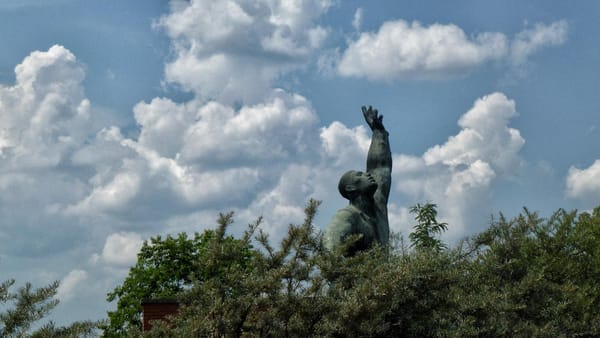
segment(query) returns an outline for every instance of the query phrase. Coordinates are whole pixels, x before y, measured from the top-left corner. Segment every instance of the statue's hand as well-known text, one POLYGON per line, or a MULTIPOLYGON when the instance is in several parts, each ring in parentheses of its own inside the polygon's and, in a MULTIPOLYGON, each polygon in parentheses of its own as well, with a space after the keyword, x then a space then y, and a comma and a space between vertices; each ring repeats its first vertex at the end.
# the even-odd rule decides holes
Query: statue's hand
POLYGON ((362 106, 362 112, 367 123, 373 131, 374 130, 385 130, 384 125, 383 127, 382 121, 383 115, 378 115, 378 111, 370 106, 369 106, 368 110, 365 106, 362 106))

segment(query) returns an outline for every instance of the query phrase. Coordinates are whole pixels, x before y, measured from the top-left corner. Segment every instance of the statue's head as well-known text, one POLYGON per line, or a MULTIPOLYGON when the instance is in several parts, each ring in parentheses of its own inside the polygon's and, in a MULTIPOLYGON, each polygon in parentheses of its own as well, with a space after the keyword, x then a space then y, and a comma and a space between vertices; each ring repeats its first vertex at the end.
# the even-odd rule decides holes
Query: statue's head
POLYGON ((341 195, 345 198, 351 201, 358 196, 365 195, 372 196, 377 188, 377 184, 374 178, 368 173, 363 173, 365 172, 351 170, 342 175, 338 185, 338 189, 341 195))

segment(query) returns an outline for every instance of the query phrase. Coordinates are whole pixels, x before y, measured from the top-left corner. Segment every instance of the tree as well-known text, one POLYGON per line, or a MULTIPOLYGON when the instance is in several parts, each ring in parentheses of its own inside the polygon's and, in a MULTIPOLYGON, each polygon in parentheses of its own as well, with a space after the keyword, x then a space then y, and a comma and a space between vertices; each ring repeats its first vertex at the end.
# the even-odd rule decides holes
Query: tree
POLYGON ((58 304, 58 300, 53 298, 56 294, 59 285, 56 281, 44 287, 34 289, 31 283, 27 283, 15 292, 10 292, 10 288, 14 285, 15 281, 11 279, 0 284, 0 305, 3 305, 3 312, 0 312, 0 337, 23 337, 27 336, 36 337, 79 337, 92 336, 99 323, 89 321, 72 323, 70 326, 57 328, 52 322, 33 332, 30 332, 33 324, 48 315, 51 311, 58 304))
MULTIPOLYGON (((132 327, 141 328, 141 300, 149 298, 173 298, 185 289, 190 287, 193 279, 202 280, 213 274, 219 274, 218 269, 210 271, 199 267, 199 263, 205 260, 207 245, 218 233, 208 230, 201 235, 197 233, 190 239, 185 233, 181 233, 176 237, 168 236, 164 238, 160 236, 154 237, 144 242, 138 256, 137 264, 131 268, 123 283, 108 294, 107 298, 109 302, 117 300, 117 310, 108 312, 109 323, 103 327, 105 336, 121 336, 132 327)), ((224 242, 233 243, 237 241, 231 237, 223 238, 224 242)), ((242 261, 249 251, 239 253, 242 261)))
POLYGON ((560 209, 546 220, 526 209, 522 214, 511 220, 502 216, 486 230, 472 238, 468 252, 472 255, 455 297, 462 299, 457 310, 461 315, 462 320, 455 330, 455 336, 491 336, 590 337, 600 335, 600 288, 597 282, 600 276, 600 207, 590 213, 567 212, 560 209))
MULTIPOLYGON (((275 247, 259 229, 255 239, 259 244, 242 263, 235 259, 250 240, 261 221, 254 222, 239 241, 228 245, 225 234, 227 227, 232 221, 231 214, 222 215, 214 236, 207 242, 203 259, 197 263, 197 271, 210 272, 201 279, 194 279, 190 287, 179 294, 183 307, 171 326, 158 323, 145 337, 236 336, 309 337, 314 336, 338 337, 357 336, 382 337, 496 337, 500 336, 537 337, 600 337, 600 253, 600 207, 589 213, 558 211, 546 220, 527 210, 513 219, 507 219, 502 215, 484 231, 451 247, 431 245, 436 221, 435 205, 416 206, 418 221, 431 229, 420 233, 428 236, 414 237, 412 251, 403 246, 389 251, 385 248, 375 247, 347 258, 341 252, 324 249, 320 232, 312 224, 318 203, 310 200, 303 225, 289 225, 287 236, 275 247)), ((141 334, 134 328, 127 333, 133 335, 141 334)))
MULTIPOLYGON (((224 274, 215 274, 206 280, 196 281, 191 289, 184 292, 180 297, 184 305, 172 329, 165 325, 156 325, 148 335, 153 337, 212 336, 258 336, 291 337, 326 336, 336 337, 355 336, 385 337, 398 335, 407 336, 427 336, 440 331, 450 320, 445 319, 454 305, 447 299, 448 289, 456 283, 458 264, 449 264, 455 260, 451 254, 433 256, 427 252, 407 256, 399 252, 388 253, 385 248, 377 247, 347 257, 336 251, 328 251, 323 246, 321 233, 312 224, 319 202, 311 200, 305 210, 306 215, 303 224, 289 226, 287 234, 277 247, 272 246, 267 235, 259 230, 256 239, 261 246, 255 250, 245 270, 231 263, 228 247, 222 245, 217 235, 208 246, 206 260, 201 264, 212 269, 220 266, 224 274)), ((258 225, 259 221, 249 228, 242 240, 248 240, 258 225)), ((222 222, 218 232, 223 233, 230 220, 222 222)))
POLYGON ((58 286, 58 282, 55 282, 45 287, 34 289, 30 283, 27 283, 14 294, 9 291, 10 287, 14 285, 15 280, 10 280, 3 282, 0 286, 0 305, 8 302, 14 305, 0 314, 0 337, 21 337, 27 334, 33 323, 43 318, 58 304, 58 300, 52 298, 56 293, 58 286))
POLYGON ((436 218, 437 216, 437 204, 427 203, 424 206, 418 203, 410 209, 410 213, 415 214, 415 219, 418 223, 414 227, 414 231, 408 236, 412 243, 411 246, 419 250, 432 250, 438 252, 446 248, 446 245, 441 242, 442 241, 434 236, 436 236, 447 230, 447 223, 439 223, 436 218))
POLYGON ((207 244, 205 255, 198 263, 198 270, 207 272, 202 279, 195 280, 191 289, 184 291, 180 297, 183 307, 173 329, 158 325, 152 329, 151 336, 162 337, 206 336, 305 336, 314 330, 316 324, 327 309, 325 304, 319 302, 325 284, 318 281, 319 277, 315 273, 317 265, 316 256, 323 251, 321 237, 315 230, 312 221, 319 203, 311 199, 306 209, 307 217, 301 226, 290 225, 287 234, 278 248, 272 247, 266 234, 260 230, 256 238, 261 247, 253 250, 246 260, 239 261, 240 251, 244 252, 250 245, 254 232, 260 226, 261 218, 251 224, 239 242, 226 241, 225 232, 232 221, 231 214, 221 215, 215 235, 207 244))
POLYGON ((34 332, 31 336, 31 338, 46 338, 67 337, 72 338, 93 337, 97 337, 98 335, 97 331, 99 324, 98 322, 90 321, 83 321, 81 322, 75 322, 67 326, 56 326, 56 324, 52 322, 45 325, 41 328, 34 332))

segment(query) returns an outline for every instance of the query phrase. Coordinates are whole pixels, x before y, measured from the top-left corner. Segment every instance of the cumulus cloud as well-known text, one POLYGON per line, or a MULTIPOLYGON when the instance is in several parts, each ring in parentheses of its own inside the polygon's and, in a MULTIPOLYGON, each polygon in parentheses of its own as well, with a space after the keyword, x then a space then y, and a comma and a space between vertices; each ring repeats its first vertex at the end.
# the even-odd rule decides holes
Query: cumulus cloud
POLYGON ((101 261, 105 263, 120 266, 132 266, 137 260, 137 254, 142 246, 143 242, 142 238, 138 233, 130 232, 120 232, 111 234, 107 237, 104 246, 100 255, 97 254, 92 258, 96 261, 101 261))
POLYGON ((93 136, 89 137, 89 141, 73 152, 71 157, 71 161, 74 165, 84 167, 88 166, 96 168, 101 171, 119 164, 123 159, 132 156, 132 151, 126 147, 119 143, 124 138, 119 128, 115 126, 103 128, 93 136))
POLYGON ((575 198, 584 200, 597 201, 600 194, 600 160, 596 160, 592 165, 584 169, 579 169, 574 166, 570 167, 566 179, 566 195, 571 198, 575 198))
POLYGON ((198 209, 247 207, 256 196, 263 196, 275 186, 290 162, 300 162, 319 151, 318 132, 315 128, 318 119, 309 101, 302 96, 271 87, 279 75, 305 64, 312 52, 318 49, 327 35, 327 29, 314 23, 331 5, 330 1, 316 0, 297 2, 268 0, 250 3, 243 1, 172 1, 170 13, 159 18, 154 24, 170 35, 175 53, 174 59, 165 65, 165 80, 194 93, 196 99, 178 104, 167 98, 156 98, 148 102, 141 102, 134 107, 134 116, 140 130, 138 138, 125 138, 116 127, 106 128, 96 135, 95 140, 74 155, 76 163, 91 163, 95 152, 106 156, 117 153, 122 157, 111 160, 112 165, 95 164, 97 173, 88 180, 89 188, 86 196, 62 209, 69 215, 103 214, 121 218, 155 220, 186 219, 185 213, 195 214, 198 209), (109 154, 101 149, 112 149, 109 154))
POLYGON ((85 146, 89 138, 95 134, 98 121, 103 119, 85 96, 82 83, 85 75, 84 67, 68 49, 59 45, 54 45, 46 51, 34 51, 15 67, 15 83, 10 85, 0 85, 0 183, 0 211, 3 221, 2 231, 13 240, 7 242, 2 249, 12 254, 31 255, 61 251, 69 242, 78 243, 77 238, 82 236, 77 221, 56 213, 57 205, 72 203, 85 195, 87 189, 85 181, 90 170, 86 163, 74 161, 73 156, 85 146))
MULTIPOLYGON (((275 183, 288 161, 301 161, 314 154, 318 144, 318 136, 314 127, 318 119, 309 102, 302 96, 274 90, 264 102, 249 106, 243 106, 237 110, 228 105, 212 101, 205 104, 195 101, 179 104, 166 99, 155 99, 148 103, 140 103, 134 109, 136 120, 140 126, 140 133, 137 139, 126 138, 115 128, 104 129, 95 139, 106 149, 118 149, 124 156, 111 166, 99 165, 96 175, 89 179, 91 188, 88 196, 64 209, 69 214, 105 213, 137 218, 167 218, 176 213, 200 207, 204 208, 225 205, 232 207, 246 205, 267 186, 275 183), (157 215, 158 210, 162 210, 162 215, 157 215)), ((75 154, 78 160, 83 161, 87 152, 75 154)))
POLYGON ((364 32, 355 40, 351 41, 337 63, 338 73, 343 76, 366 78, 373 81, 391 81, 401 79, 428 79, 441 78, 463 74, 483 64, 494 61, 508 60, 515 64, 521 64, 526 61, 528 56, 545 46, 552 45, 559 45, 565 42, 568 25, 564 20, 547 25, 537 23, 534 28, 525 30, 517 34, 512 41, 502 33, 486 32, 470 37, 458 26, 451 24, 435 24, 424 26, 416 21, 410 23, 403 20, 385 22, 377 32, 364 32))
POLYGON ((516 64, 521 64, 525 62, 529 56, 545 46, 554 46, 563 44, 567 40, 568 26, 567 22, 564 20, 560 20, 547 25, 539 23, 535 24, 533 28, 527 29, 517 34, 511 44, 511 61, 516 64))
POLYGON ((67 154, 82 143, 90 129, 90 102, 85 97, 81 83, 84 77, 83 67, 77 61, 74 55, 64 47, 55 44, 47 51, 35 51, 25 58, 22 63, 15 67, 16 81, 14 86, 0 86, 0 157, 4 159, 2 167, 6 169, 46 167, 54 167, 64 160, 67 154))
POLYGON ((514 166, 517 159, 516 155, 523 145, 525 141, 518 130, 508 127, 508 121, 517 114, 514 101, 508 99, 503 93, 493 93, 475 101, 473 107, 462 116, 458 123, 462 129, 457 135, 451 136, 445 144, 433 146, 423 156, 426 165, 441 163, 453 167, 460 165, 470 165, 480 159, 493 164, 495 168, 505 171, 514 166))
POLYGON ((457 135, 449 137, 446 143, 429 148, 422 156, 395 155, 393 172, 396 189, 414 201, 431 201, 439 205, 441 218, 445 219, 451 226, 448 232, 448 236, 455 239, 469 232, 475 222, 484 222, 491 211, 485 202, 490 200, 491 184, 495 179, 511 177, 521 162, 519 152, 525 142, 518 130, 508 127, 509 120, 517 114, 514 102, 501 93, 494 93, 476 100, 472 107, 459 120, 459 124, 462 128, 457 135))
POLYGON ((303 168, 320 154, 318 119, 309 101, 300 95, 273 88, 273 82, 280 74, 303 65, 320 46, 328 31, 315 22, 331 5, 330 1, 316 0, 297 2, 268 0, 251 3, 243 1, 172 1, 170 13, 158 19, 154 25, 164 30, 171 39, 175 53, 174 59, 165 65, 165 80, 195 93, 195 99, 180 103, 167 98, 158 98, 137 104, 132 110, 140 133, 133 137, 124 135, 118 126, 106 126, 94 134, 88 133, 84 142, 72 148, 70 160, 73 165, 86 168, 78 178, 79 190, 67 201, 55 201, 49 211, 64 217, 92 219, 113 224, 106 231, 118 231, 119 226, 151 222, 155 229, 162 224, 192 219, 199 211, 216 213, 225 209, 262 211, 269 203, 277 201, 272 210, 273 218, 281 219, 296 201, 301 207, 310 189, 305 188, 298 198, 292 198, 291 189, 282 179, 309 175, 303 168))
POLYGON ((370 136, 364 126, 359 126, 351 129, 339 122, 335 121, 328 126, 321 129, 320 137, 322 153, 336 166, 350 165, 363 162, 367 153, 370 143, 370 136))
POLYGON ((309 197, 315 194, 315 185, 319 183, 318 172, 313 166, 306 164, 291 164, 283 170, 276 183, 271 189, 265 191, 258 195, 246 210, 242 210, 240 214, 241 218, 248 222, 260 216, 264 216, 264 221, 262 225, 262 230, 270 234, 274 240, 279 240, 285 233, 287 226, 290 222, 300 223, 304 218, 303 208, 309 197))
POLYGON ((74 297, 75 290, 80 284, 88 279, 88 273, 83 270, 76 269, 69 272, 60 282, 57 292, 56 296, 62 303, 74 297))
MULTIPOLYGON (((282 74, 305 64, 326 38, 328 30, 315 22, 331 5, 331 1, 317 0, 297 2, 270 0, 250 3, 243 1, 172 1, 170 13, 157 20, 155 26, 164 30, 171 38, 175 52, 174 59, 165 65, 165 80, 195 94, 195 99, 178 104, 167 98, 157 98, 134 106, 134 116, 140 130, 138 138, 125 138, 116 127, 106 128, 96 135, 95 140, 74 155, 76 163, 91 163, 95 152, 107 155, 100 149, 111 149, 121 155, 106 166, 95 162, 96 174, 88 180, 89 188, 86 196, 62 209, 69 215, 88 215, 101 214, 122 219, 141 220, 181 224, 182 220, 193 220, 206 214, 199 210, 223 211, 217 208, 249 210, 241 216, 248 220, 263 213, 275 223, 286 216, 298 214, 314 186, 306 185, 294 194, 288 181, 298 182, 315 174, 305 163, 316 164, 311 158, 319 158, 321 149, 316 114, 307 98, 273 88, 273 82, 282 74)), ((335 154, 329 154, 330 158, 340 158, 335 154)))
POLYGON ((188 125, 194 122, 194 116, 189 111, 185 104, 178 104, 166 98, 154 98, 150 103, 140 102, 134 108, 134 116, 137 123, 140 127, 140 134, 138 138, 139 143, 154 150, 162 156, 170 157, 174 157, 181 148, 183 144, 183 135, 181 131, 186 129, 188 125))
POLYGON ((495 33, 478 34, 474 39, 469 39, 459 26, 436 24, 426 27, 417 22, 409 23, 403 20, 384 22, 378 33, 362 33, 356 41, 352 41, 342 56, 338 66, 339 73, 344 76, 363 77, 373 80, 390 80, 401 78, 435 77, 451 72, 459 72, 488 61, 502 58, 506 52, 507 46, 506 38, 502 35, 495 33))
POLYGON ((307 99, 299 95, 286 93, 281 90, 274 90, 266 100, 259 104, 243 107, 237 112, 229 106, 213 102, 203 106, 195 112, 195 121, 184 134, 185 141, 181 150, 181 158, 188 162, 204 162, 219 163, 243 160, 253 161, 262 160, 282 159, 300 155, 304 151, 306 146, 313 143, 309 130, 316 125, 318 118, 307 99))
POLYGON ((397 234, 401 236, 403 240, 407 240, 408 236, 412 231, 415 223, 414 219, 414 215, 410 214, 409 208, 405 206, 401 206, 393 202, 388 202, 388 215, 390 230, 391 233, 397 234))
POLYGON ((102 210, 122 210, 127 209, 127 205, 137 193, 140 188, 140 177, 134 172, 119 172, 106 184, 100 185, 93 190, 89 196, 75 207, 68 210, 69 212, 76 211, 80 211, 85 212, 90 211, 90 205, 94 205, 95 208, 102 210))
POLYGON ((104 128, 92 141, 73 155, 75 163, 94 165, 97 173, 88 179, 88 192, 82 199, 61 209, 68 215, 87 215, 102 214, 121 219, 167 221, 172 218, 186 219, 185 214, 225 206, 233 208, 265 205, 251 200, 258 196, 265 198, 278 186, 281 176, 298 162, 302 162, 319 152, 319 135, 315 127, 318 119, 308 100, 299 95, 272 88, 273 81, 282 73, 302 65, 321 44, 328 31, 314 22, 332 5, 329 1, 317 0, 298 2, 268 0, 249 3, 242 1, 172 1, 170 13, 157 20, 155 26, 165 30, 172 40, 176 57, 165 66, 165 79, 193 92, 196 99, 178 104, 167 98, 156 98, 148 102, 141 102, 134 107, 134 116, 139 128, 139 137, 125 138, 117 127, 104 128), (94 160, 95 152, 102 156, 118 155, 107 165, 94 160))
POLYGON ((165 72, 166 80, 194 93, 204 98, 212 98, 226 103, 240 101, 256 103, 269 88, 273 80, 283 73, 302 65, 314 50, 320 47, 327 35, 327 29, 315 23, 316 19, 328 10, 332 3, 327 0, 293 1, 271 0, 264 0, 252 2, 230 0, 226 1, 194 0, 189 2, 179 1, 172 2, 171 13, 162 17, 157 21, 156 26, 164 29, 172 40, 176 53, 175 59, 166 66, 165 72))

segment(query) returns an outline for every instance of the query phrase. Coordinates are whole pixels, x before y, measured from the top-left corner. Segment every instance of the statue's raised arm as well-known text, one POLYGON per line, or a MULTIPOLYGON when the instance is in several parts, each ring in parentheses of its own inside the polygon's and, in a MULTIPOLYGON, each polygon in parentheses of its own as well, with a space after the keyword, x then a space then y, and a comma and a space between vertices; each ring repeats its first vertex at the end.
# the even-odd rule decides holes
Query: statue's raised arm
POLYGON ((336 213, 327 228, 325 234, 325 244, 329 249, 333 249, 342 244, 350 235, 357 235, 361 237, 354 245, 350 246, 345 254, 352 255, 357 251, 366 249, 376 244, 387 245, 389 241, 389 224, 387 216, 387 204, 391 183, 392 158, 389 143, 388 133, 382 123, 383 116, 379 115, 377 110, 370 107, 362 107, 362 113, 373 134, 367 158, 367 168, 366 172, 351 170, 342 175, 338 185, 339 192, 345 198, 349 200, 349 205, 336 213))
POLYGON ((389 195, 391 181, 392 157, 389 142, 389 134, 386 130, 382 122, 383 116, 378 114, 378 111, 370 106, 368 109, 363 106, 362 111, 365 120, 372 130, 372 138, 371 143, 367 157, 367 172, 371 173, 376 179, 379 185, 378 189, 385 199, 386 205, 389 195))

